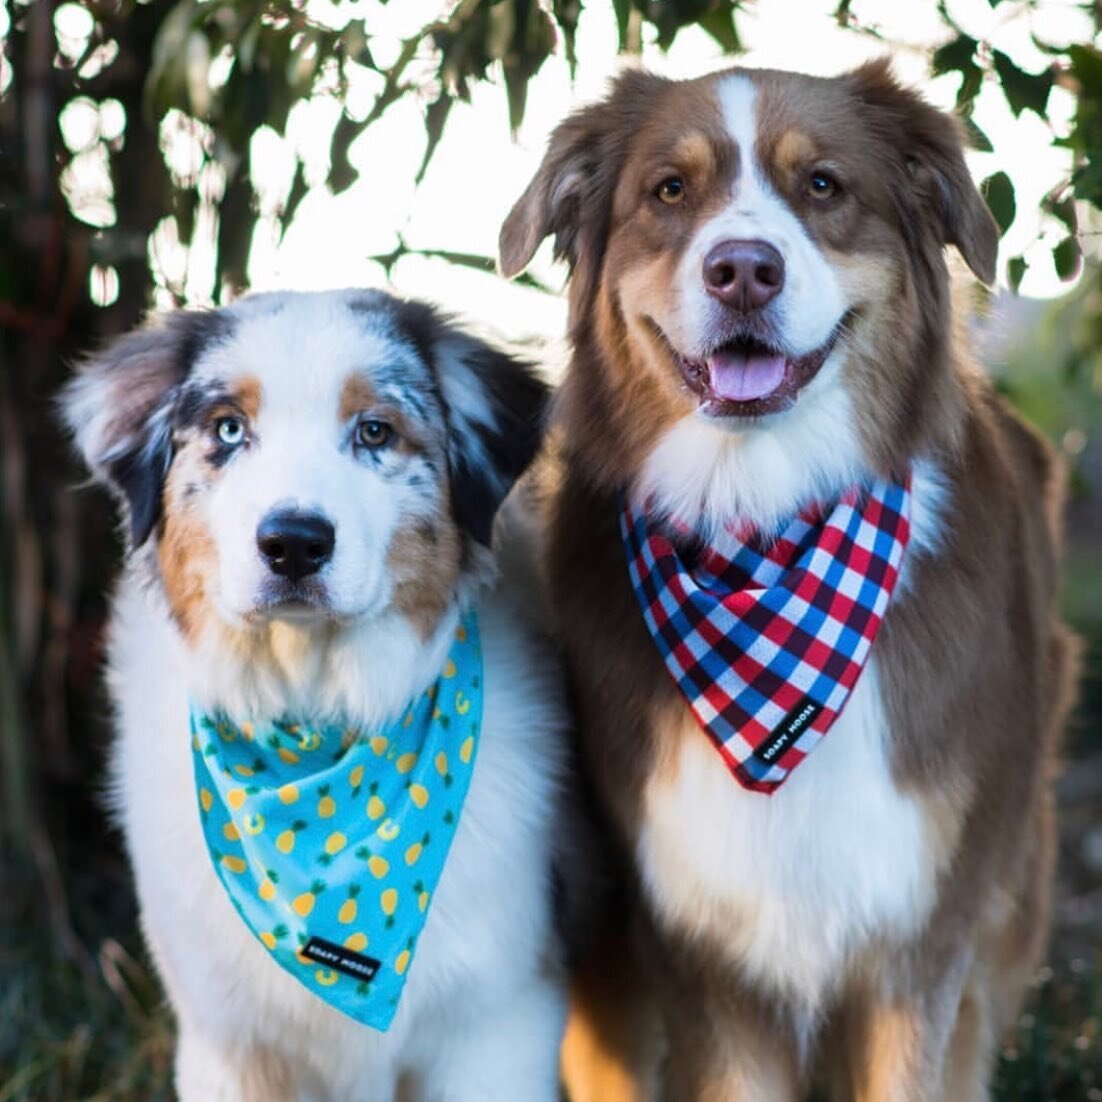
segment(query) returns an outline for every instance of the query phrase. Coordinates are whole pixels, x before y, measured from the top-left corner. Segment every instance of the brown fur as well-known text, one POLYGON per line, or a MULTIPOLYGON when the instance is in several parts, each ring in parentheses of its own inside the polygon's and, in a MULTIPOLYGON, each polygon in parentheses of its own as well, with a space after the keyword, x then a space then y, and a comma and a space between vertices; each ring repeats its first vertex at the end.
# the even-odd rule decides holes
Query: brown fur
MULTIPOLYGON (((1013 1021, 1025 983, 1044 946, 1053 843, 1050 783, 1071 680, 1071 647, 1055 613, 1058 477, 1049 449, 1009 412, 967 360, 955 332, 942 247, 954 243, 977 276, 992 279, 998 237, 962 161, 959 127, 897 84, 879 63, 831 81, 767 72, 753 74, 759 97, 757 160, 836 270, 855 309, 847 330, 847 376, 867 461, 874 471, 902 470, 918 454, 936 457, 951 488, 940 553, 916 559, 908 590, 894 598, 876 645, 889 730, 892 779, 924 807, 939 893, 928 926, 908 941, 869 945, 851 965, 818 1033, 814 1074, 839 1099, 982 1098, 998 1033, 1013 1021), (849 200, 823 204, 800 190, 809 164, 838 165, 849 200)), ((659 339, 639 319, 666 292, 692 228, 719 202, 739 156, 715 121, 714 77, 678 84, 636 72, 622 77, 607 100, 568 119, 556 132, 544 164, 502 229, 502 268, 517 272, 548 232, 573 269, 570 296, 574 357, 559 399, 556 435, 563 459, 549 478, 547 577, 578 707, 586 763, 623 854, 633 852, 650 786, 666 784, 683 739, 700 738, 637 611, 617 530, 617 492, 634 476, 663 430, 693 407, 659 339), (689 197, 665 210, 642 199, 672 168, 690 177, 689 197), (664 151, 679 144, 682 160, 670 167, 664 151)), ((589 1015, 571 1024, 564 1075, 577 1100, 593 1097, 593 1078, 639 1060, 611 1005, 634 1015, 651 986, 667 1024, 669 1098, 698 1100, 796 1098, 809 1082, 787 1008, 753 986, 720 947, 692 941, 652 913, 640 894, 635 984, 625 991, 622 970, 600 990, 581 980, 589 1015)), ((603 1099, 638 1098, 638 1087, 611 1076, 603 1099)))

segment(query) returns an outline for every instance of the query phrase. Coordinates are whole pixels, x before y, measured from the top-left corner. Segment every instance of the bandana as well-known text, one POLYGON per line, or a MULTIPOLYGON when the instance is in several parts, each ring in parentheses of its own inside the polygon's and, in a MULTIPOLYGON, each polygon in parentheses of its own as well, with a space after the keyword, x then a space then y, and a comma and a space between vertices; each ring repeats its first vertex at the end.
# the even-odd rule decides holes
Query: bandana
POLYGON ((708 546, 668 521, 663 523, 625 501, 620 525, 630 576, 648 628, 679 691, 741 786, 771 795, 822 739, 843 709, 866 661, 896 582, 909 533, 910 480, 882 481, 846 492, 831 509, 805 508, 772 539, 748 528, 727 528, 708 546))
POLYGON ((480 732, 482 705, 482 660, 476 617, 464 615, 439 679, 393 723, 374 731, 287 721, 235 725, 222 716, 191 711, 193 757, 202 828, 217 875, 243 921, 280 966, 327 1003, 364 1024, 384 1031, 393 1019, 468 790, 480 732))

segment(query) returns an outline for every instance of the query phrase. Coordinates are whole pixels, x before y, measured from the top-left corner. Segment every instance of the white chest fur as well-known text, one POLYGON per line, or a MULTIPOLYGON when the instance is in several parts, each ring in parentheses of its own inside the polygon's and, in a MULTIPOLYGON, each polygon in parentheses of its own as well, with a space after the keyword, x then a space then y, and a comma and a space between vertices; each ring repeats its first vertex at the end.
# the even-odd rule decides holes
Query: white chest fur
POLYGON ((655 778, 648 790, 646 814, 637 854, 645 883, 660 914, 675 927, 699 937, 739 964, 753 980, 813 1012, 840 976, 850 955, 872 936, 907 936, 925 920, 933 900, 936 874, 922 809, 914 798, 899 791, 891 775, 887 751, 888 735, 875 664, 870 662, 832 731, 773 797, 741 789, 702 731, 688 731, 672 777, 655 778))
MULTIPOLYGON (((673 768, 653 778, 647 788, 644 826, 637 843, 637 862, 657 912, 675 928, 699 937, 741 966, 752 979, 813 1013, 840 978, 851 956, 874 937, 907 937, 922 927, 934 903, 940 859, 945 855, 934 823, 919 799, 897 788, 890 767, 891 736, 881 693, 875 649, 843 713, 823 741, 774 796, 765 796, 741 788, 686 708, 685 737, 673 768)), ((918 555, 935 553, 944 535, 942 519, 949 491, 936 464, 920 460, 912 470, 911 535, 895 600, 911 588, 910 567, 918 555)))

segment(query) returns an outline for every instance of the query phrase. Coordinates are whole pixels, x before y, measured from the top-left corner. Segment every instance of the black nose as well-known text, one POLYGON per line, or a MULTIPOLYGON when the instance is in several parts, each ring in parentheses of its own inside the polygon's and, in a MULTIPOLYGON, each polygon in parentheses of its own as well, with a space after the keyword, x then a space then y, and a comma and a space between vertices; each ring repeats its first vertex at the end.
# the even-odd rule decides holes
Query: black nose
POLYGON ((273 573, 294 582, 317 572, 332 556, 335 544, 335 530, 332 524, 321 515, 283 510, 270 513, 261 522, 257 530, 256 540, 259 551, 273 573))
POLYGON ((762 309, 780 292, 784 285, 785 267, 783 258, 776 248, 762 240, 726 240, 714 246, 705 257, 703 264, 703 277, 707 292, 727 305, 745 313, 762 309))

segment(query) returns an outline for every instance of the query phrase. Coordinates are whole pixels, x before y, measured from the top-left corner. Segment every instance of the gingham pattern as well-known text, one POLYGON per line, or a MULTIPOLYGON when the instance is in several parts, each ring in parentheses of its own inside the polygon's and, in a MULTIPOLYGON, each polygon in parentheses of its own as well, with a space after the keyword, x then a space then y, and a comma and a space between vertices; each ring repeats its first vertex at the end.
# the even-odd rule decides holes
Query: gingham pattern
POLYGON ((868 657, 894 587, 909 534, 910 478, 902 482, 885 480, 846 492, 833 507, 804 509, 771 541, 748 530, 725 530, 713 545, 703 546, 690 533, 654 518, 626 498, 620 522, 631 580, 649 630, 677 687, 741 786, 771 795, 820 741, 842 711, 868 657), (771 763, 761 756, 798 707, 809 701, 821 710, 771 763))

